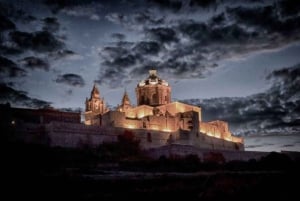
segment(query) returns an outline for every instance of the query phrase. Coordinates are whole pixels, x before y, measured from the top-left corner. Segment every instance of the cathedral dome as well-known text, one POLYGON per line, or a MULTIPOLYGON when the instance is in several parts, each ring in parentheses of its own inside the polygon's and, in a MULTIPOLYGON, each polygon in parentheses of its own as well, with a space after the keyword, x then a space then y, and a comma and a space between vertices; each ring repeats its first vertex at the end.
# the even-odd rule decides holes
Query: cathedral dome
POLYGON ((157 76, 157 71, 155 70, 151 70, 150 69, 148 78, 147 78, 139 83, 138 84, 136 88, 137 105, 142 105, 157 106, 167 104, 171 102, 171 88, 168 83, 157 76))
POLYGON ((157 76, 157 71, 155 70, 149 70, 149 75, 147 79, 141 81, 138 85, 140 87, 142 87, 146 85, 158 85, 156 84, 160 85, 169 86, 168 82, 167 82, 164 80, 163 80, 157 76))

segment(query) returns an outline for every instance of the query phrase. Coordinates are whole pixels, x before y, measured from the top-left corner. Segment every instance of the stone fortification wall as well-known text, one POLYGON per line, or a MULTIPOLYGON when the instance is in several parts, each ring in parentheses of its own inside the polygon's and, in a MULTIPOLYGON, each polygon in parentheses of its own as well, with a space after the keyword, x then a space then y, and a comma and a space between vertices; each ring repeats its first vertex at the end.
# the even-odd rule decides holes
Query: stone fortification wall
POLYGON ((145 149, 153 148, 163 146, 177 139, 178 134, 176 133, 155 131, 151 131, 143 129, 136 129, 116 128, 93 126, 87 126, 80 124, 76 125, 55 123, 54 122, 50 124, 46 127, 47 133, 50 139, 50 146, 73 147, 89 146, 94 147, 105 142, 110 142, 117 141, 118 135, 122 135, 125 131, 129 131, 133 133, 135 137, 139 139, 142 148, 145 149))
MULTIPOLYGON (((214 150, 199 148, 188 145, 185 145, 174 144, 170 145, 167 145, 159 148, 155 148, 147 150, 146 153, 149 156, 155 159, 157 159, 161 157, 161 156, 170 157, 183 157, 190 154, 197 155, 201 160, 205 160, 205 159, 214 157, 219 154, 221 154, 227 162, 230 161, 238 160, 247 161, 251 159, 255 159, 257 160, 269 154, 269 152, 263 152, 245 151, 241 151, 219 150, 214 150)), ((219 159, 216 160, 220 160, 220 157, 219 159)))
POLYGON ((139 139, 140 140, 140 144, 142 148, 142 149, 146 149, 155 148, 167 145, 168 144, 170 144, 179 139, 179 132, 167 132, 155 131, 153 130, 151 131, 143 129, 135 129, 131 131, 134 133, 135 137, 139 139))
POLYGON ((56 122, 52 122, 47 124, 37 124, 25 123, 18 125, 14 128, 15 139, 30 143, 45 144, 51 146, 70 147, 75 148, 79 148, 85 146, 96 146, 104 142, 108 142, 117 141, 117 136, 122 133, 118 129, 112 128, 106 128, 98 126, 87 126, 83 124, 70 123, 56 122))
POLYGON ((133 118, 141 118, 145 116, 153 115, 153 107, 146 105, 142 105, 135 107, 127 110, 125 114, 126 114, 126 117, 133 118))
POLYGON ((201 120, 201 108, 199 107, 194 106, 186 104, 179 102, 173 102, 171 103, 157 107, 164 115, 168 110, 168 114, 169 113, 174 116, 178 113, 184 113, 189 111, 193 111, 198 113, 198 118, 200 122, 201 120))
POLYGON ((126 131, 130 131, 140 140, 141 146, 144 149, 156 148, 159 147, 174 143, 185 145, 195 146, 199 148, 209 149, 232 150, 244 150, 243 144, 235 143, 216 138, 199 133, 194 133, 182 130, 180 130, 173 132, 165 131, 167 132, 153 130, 141 129, 133 129, 112 127, 88 126, 81 124, 56 122, 52 122, 48 124, 24 124, 16 130, 20 138, 27 142, 41 143, 50 145, 50 146, 73 147, 79 148, 85 146, 95 147, 104 142, 110 142, 117 141, 118 135, 122 134, 126 131))
POLYGON ((243 143, 231 141, 229 138, 229 140, 218 138, 204 134, 200 132, 201 133, 191 134, 190 140, 193 142, 189 144, 191 144, 194 146, 199 148, 210 149, 215 150, 213 149, 228 150, 244 150, 244 145, 243 143))
POLYGON ((200 122, 199 124, 199 128, 200 132, 207 134, 209 136, 216 137, 214 138, 219 138, 223 139, 227 141, 230 141, 238 143, 243 143, 243 138, 239 138, 231 135, 231 132, 229 131, 228 124, 227 122, 216 120, 218 121, 204 122, 200 122))
POLYGON ((117 141, 117 137, 120 131, 111 128, 96 126, 88 126, 81 124, 70 124, 55 122, 46 125, 46 129, 47 135, 50 140, 50 146, 70 147, 77 148, 81 147, 86 146, 94 147, 104 142, 110 142, 117 141))

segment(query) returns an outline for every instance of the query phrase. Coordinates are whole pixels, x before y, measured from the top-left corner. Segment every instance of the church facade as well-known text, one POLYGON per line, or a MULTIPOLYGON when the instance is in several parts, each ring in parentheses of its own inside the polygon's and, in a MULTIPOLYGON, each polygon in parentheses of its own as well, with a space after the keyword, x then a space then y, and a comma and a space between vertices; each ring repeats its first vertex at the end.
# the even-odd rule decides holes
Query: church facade
POLYGON ((135 90, 136 94, 137 106, 133 106, 126 91, 120 103, 115 110, 109 110, 105 105, 104 99, 100 97, 100 93, 96 86, 93 87, 90 98, 86 98, 85 124, 92 126, 99 126, 103 128, 114 128, 118 131, 125 129, 130 129, 141 141, 141 145, 145 148, 153 148, 169 144, 173 144, 190 145, 201 148, 212 149, 239 150, 244 150, 244 146, 243 139, 238 137, 233 136, 228 127, 228 123, 223 121, 218 120, 209 122, 203 122, 202 117, 201 108, 196 106, 171 101, 171 87, 167 81, 161 79, 157 74, 156 70, 150 70, 147 78, 138 83, 135 90))

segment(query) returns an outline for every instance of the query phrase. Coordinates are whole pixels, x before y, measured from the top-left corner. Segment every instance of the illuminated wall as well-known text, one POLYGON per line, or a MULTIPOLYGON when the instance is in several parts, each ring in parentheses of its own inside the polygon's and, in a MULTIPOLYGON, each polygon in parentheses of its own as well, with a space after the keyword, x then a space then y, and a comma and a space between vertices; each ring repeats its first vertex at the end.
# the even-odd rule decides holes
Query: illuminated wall
POLYGON ((120 105, 117 107, 116 111, 108 111, 104 109, 99 110, 99 106, 104 107, 103 99, 100 99, 100 94, 95 85, 92 91, 90 100, 87 100, 87 110, 85 114, 86 119, 85 124, 88 125, 99 125, 104 127, 129 129, 161 133, 170 133, 170 136, 175 133, 182 137, 176 139, 178 143, 186 143, 196 145, 203 148, 226 147, 230 149, 231 145, 235 147, 234 143, 243 143, 243 138, 234 137, 229 130, 227 122, 217 120, 209 122, 202 122, 202 117, 201 108, 199 107, 178 102, 171 102, 171 88, 167 82, 158 77, 155 70, 151 70, 149 73, 149 77, 139 83, 136 88, 137 104, 139 106, 133 107, 131 104, 129 97, 125 91, 120 105))
POLYGON ((101 115, 109 111, 109 110, 106 106, 103 98, 100 97, 100 93, 95 84, 91 92, 90 99, 86 98, 85 106, 86 104, 85 119, 85 124, 88 125, 101 125, 101 115))
POLYGON ((155 106, 167 104, 171 102, 171 88, 168 83, 157 76, 157 74, 156 70, 150 70, 149 72, 149 76, 147 79, 143 80, 137 85, 136 90, 137 105, 144 105, 155 106))
POLYGON ((199 127, 200 132, 210 136, 223 139, 227 141, 239 142, 242 143, 244 139, 232 136, 231 132, 229 131, 228 124, 227 122, 216 120, 217 121, 205 122, 200 122, 199 127))
POLYGON ((194 130, 199 131, 199 114, 200 108, 196 109, 192 106, 176 102, 177 103, 173 103, 158 107, 153 107, 144 105, 129 109, 125 112, 115 111, 110 111, 102 115, 101 121, 103 126, 108 126, 129 128, 136 129, 144 129, 162 131, 170 131, 185 130, 190 131, 194 130))
POLYGON ((194 111, 198 113, 198 117, 200 122, 201 120, 201 108, 199 107, 186 104, 178 102, 172 102, 172 103, 156 107, 163 113, 166 113, 167 111, 173 116, 179 113, 182 113, 190 111, 194 111))
POLYGON ((148 105, 155 106, 160 105, 167 104, 171 102, 171 90, 169 86, 159 85, 157 85, 159 84, 151 86, 153 85, 138 86, 136 89, 136 93, 137 101, 138 105, 148 105))
POLYGON ((142 106, 138 106, 134 108, 129 109, 125 112, 126 116, 126 117, 131 118, 141 118, 145 116, 153 115, 153 107, 145 105, 140 105, 142 106))

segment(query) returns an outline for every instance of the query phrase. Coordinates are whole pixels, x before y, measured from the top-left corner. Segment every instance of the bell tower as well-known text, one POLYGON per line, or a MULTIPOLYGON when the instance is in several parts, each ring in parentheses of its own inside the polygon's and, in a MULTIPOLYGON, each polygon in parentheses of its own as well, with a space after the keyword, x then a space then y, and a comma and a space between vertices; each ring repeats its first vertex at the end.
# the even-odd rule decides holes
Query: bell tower
POLYGON ((117 110, 121 112, 127 112, 127 110, 132 108, 132 106, 128 95, 126 91, 125 90, 122 100, 121 105, 118 106, 117 110))
POLYGON ((100 93, 96 85, 97 84, 94 84, 89 100, 87 97, 86 99, 85 106, 86 104, 85 117, 85 124, 90 125, 101 125, 101 115, 109 111, 105 104, 104 100, 105 99, 100 97, 100 93))
POLYGON ((167 104, 171 102, 171 88, 167 82, 158 77, 157 72, 156 70, 149 70, 149 75, 147 79, 143 80, 137 85, 136 89, 137 105, 142 105, 157 106, 167 104))

